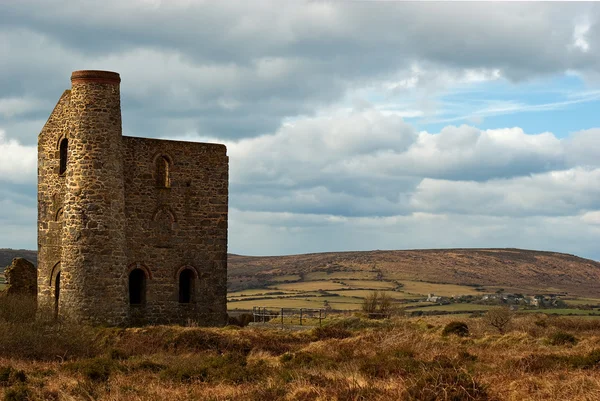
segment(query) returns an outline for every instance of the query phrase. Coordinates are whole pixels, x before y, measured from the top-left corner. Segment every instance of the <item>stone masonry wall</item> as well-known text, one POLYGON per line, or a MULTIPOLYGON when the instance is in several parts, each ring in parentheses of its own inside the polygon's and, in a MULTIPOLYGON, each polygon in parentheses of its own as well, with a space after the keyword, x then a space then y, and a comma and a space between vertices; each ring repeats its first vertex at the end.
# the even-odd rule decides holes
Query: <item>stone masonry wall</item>
POLYGON ((202 325, 226 325, 227 235, 228 199, 228 161, 225 145, 157 140, 141 138, 124 137, 124 159, 127 226, 127 254, 129 267, 142 266, 151 274, 147 282, 146 305, 129 307, 133 318, 154 323, 184 323, 190 319, 202 325), (186 268, 192 269, 196 277, 191 304, 179 303, 178 294, 179 272, 186 268), (157 162, 164 158, 169 162, 169 188, 157 185, 157 162))
POLYGON ((38 137, 38 277, 38 304, 41 311, 54 310, 54 296, 52 283, 60 267, 62 248, 63 207, 66 188, 65 182, 66 178, 65 174, 59 174, 59 145, 62 138, 69 136, 69 121, 68 117, 71 91, 67 90, 63 94, 38 137))
POLYGON ((126 285, 125 226, 123 176, 119 75, 111 72, 82 71, 73 73, 69 112, 70 132, 66 178, 66 195, 64 203, 64 225, 63 229, 59 308, 77 320, 109 324, 122 324, 126 319, 126 285))
POLYGON ((64 93, 38 137, 38 301, 43 313, 56 313, 87 322, 114 325, 157 323, 185 323, 191 319, 201 325, 223 325, 227 322, 226 305, 228 190, 228 159, 224 145, 122 137, 119 88, 120 76, 115 73, 99 71, 77 71, 72 74, 72 89, 64 93), (145 300, 139 305, 129 305, 129 273, 134 269, 141 269, 146 277, 145 300), (179 274, 184 270, 193 273, 193 292, 190 303, 179 303, 179 274), (60 174, 60 141, 68 137, 66 173, 60 174), (160 183, 157 176, 167 173, 169 181, 160 183), (57 298, 57 277, 61 279, 57 298))

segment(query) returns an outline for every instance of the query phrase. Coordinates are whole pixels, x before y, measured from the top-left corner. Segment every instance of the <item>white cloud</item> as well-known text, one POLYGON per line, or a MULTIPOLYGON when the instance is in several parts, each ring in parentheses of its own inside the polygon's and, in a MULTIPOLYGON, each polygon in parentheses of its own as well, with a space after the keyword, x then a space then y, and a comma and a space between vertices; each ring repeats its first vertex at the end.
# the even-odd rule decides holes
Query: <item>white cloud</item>
POLYGON ((24 146, 14 139, 7 139, 5 131, 0 128, 0 182, 27 183, 33 185, 37 177, 37 147, 31 146, 24 146))

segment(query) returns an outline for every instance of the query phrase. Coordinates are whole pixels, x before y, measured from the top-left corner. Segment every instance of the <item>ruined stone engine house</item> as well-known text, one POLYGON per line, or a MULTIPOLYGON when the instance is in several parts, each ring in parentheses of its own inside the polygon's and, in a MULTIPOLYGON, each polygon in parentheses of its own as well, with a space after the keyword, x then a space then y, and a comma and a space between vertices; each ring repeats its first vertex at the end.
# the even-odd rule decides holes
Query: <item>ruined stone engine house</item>
POLYGON ((43 313, 67 316, 87 323, 113 325, 186 323, 191 320, 201 325, 223 325, 227 322, 226 305, 228 197, 228 158, 225 145, 161 140, 122 136, 120 101, 120 75, 114 72, 85 70, 72 72, 71 89, 64 92, 39 135, 38 146, 38 303, 43 313))

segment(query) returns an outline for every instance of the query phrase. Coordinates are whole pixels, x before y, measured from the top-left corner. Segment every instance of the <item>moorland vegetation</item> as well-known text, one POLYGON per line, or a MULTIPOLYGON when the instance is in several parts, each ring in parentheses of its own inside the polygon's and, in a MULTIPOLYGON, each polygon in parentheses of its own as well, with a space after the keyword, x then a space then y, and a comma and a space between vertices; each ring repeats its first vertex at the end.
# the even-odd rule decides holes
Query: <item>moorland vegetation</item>
POLYGON ((1 298, 0 321, 0 394, 4 400, 189 400, 450 400, 600 400, 600 320, 592 318, 550 316, 542 314, 512 314, 501 331, 483 317, 455 316, 406 317, 400 315, 385 319, 370 319, 349 314, 328 318, 322 326, 300 331, 279 330, 276 325, 212 328, 167 326, 153 326, 134 328, 94 328, 58 321, 33 320, 31 300, 1 298))

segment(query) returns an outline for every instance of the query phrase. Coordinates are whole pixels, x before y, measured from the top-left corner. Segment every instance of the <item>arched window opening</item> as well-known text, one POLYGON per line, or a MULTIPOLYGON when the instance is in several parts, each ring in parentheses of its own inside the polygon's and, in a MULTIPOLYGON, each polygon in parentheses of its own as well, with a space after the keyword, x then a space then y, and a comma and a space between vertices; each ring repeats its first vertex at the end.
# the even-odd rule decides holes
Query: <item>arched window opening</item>
POLYGON ((61 140, 59 149, 60 159, 59 174, 61 175, 65 173, 66 171, 67 166, 68 144, 68 140, 69 139, 65 138, 61 140))
POLYGON ((156 163, 156 183, 157 187, 164 188, 170 188, 171 184, 170 179, 170 165, 169 160, 166 156, 162 156, 157 158, 156 163))
POLYGON ((179 303, 191 303, 193 299, 194 287, 194 280, 195 276, 191 269, 184 269, 179 276, 179 303))
POLYGON ((131 305, 141 305, 145 303, 146 299, 146 277, 145 273, 142 269, 136 268, 129 273, 129 300, 131 305))
POLYGON ((61 276, 60 270, 56 275, 55 281, 54 284, 54 312, 56 318, 58 316, 59 306, 60 286, 60 274, 61 276))
POLYGON ((167 209, 160 209, 154 217, 154 222, 156 237, 156 245, 160 247, 168 247, 171 242, 171 238, 173 234, 173 225, 175 218, 171 212, 167 209))

